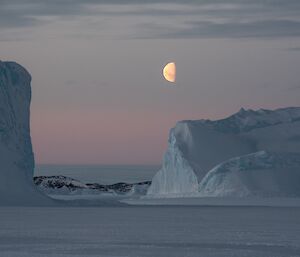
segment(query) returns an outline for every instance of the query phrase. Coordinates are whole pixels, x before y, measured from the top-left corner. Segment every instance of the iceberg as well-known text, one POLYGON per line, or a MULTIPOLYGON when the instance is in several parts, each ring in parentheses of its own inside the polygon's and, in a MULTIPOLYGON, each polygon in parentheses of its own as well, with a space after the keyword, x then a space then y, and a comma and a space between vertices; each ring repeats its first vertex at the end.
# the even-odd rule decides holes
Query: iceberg
POLYGON ((21 205, 34 204, 46 204, 49 200, 46 196, 42 195, 36 188, 33 183, 34 160, 34 156, 31 143, 29 118, 30 112, 31 90, 31 75, 21 66, 14 62, 0 62, 0 205, 23 204, 21 205))
MULTIPOLYGON (((148 197, 155 197, 170 196, 174 195, 181 196, 194 194, 198 195, 210 192, 210 194, 227 195, 220 193, 213 193, 206 183, 206 189, 202 188, 204 184, 203 179, 207 180, 208 172, 210 177, 217 172, 209 172, 215 170, 218 165, 232 159, 262 151, 271 152, 275 155, 279 153, 286 157, 283 153, 294 154, 300 153, 300 107, 292 107, 274 110, 275 111, 262 109, 256 111, 242 109, 238 112, 224 119, 214 121, 210 120, 188 120, 178 122, 175 127, 170 130, 168 148, 164 156, 162 167, 153 178, 152 183, 147 193, 148 197)), ((235 190, 231 195, 245 195, 246 193, 235 190)), ((216 191, 220 189, 217 185, 219 183, 213 183, 216 191)), ((230 191, 230 182, 224 190, 230 191)), ((219 185, 224 187, 224 182, 219 185)), ((282 176, 286 173, 280 172, 282 176)), ((259 160, 254 158, 254 161, 259 160)))

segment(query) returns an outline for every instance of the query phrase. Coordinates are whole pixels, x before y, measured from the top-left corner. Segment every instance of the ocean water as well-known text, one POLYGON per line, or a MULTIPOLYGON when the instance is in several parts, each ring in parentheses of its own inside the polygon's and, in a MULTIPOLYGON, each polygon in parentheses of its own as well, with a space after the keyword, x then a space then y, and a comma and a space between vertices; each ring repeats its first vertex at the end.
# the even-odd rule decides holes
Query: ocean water
POLYGON ((55 175, 62 175, 70 177, 81 181, 86 183, 89 182, 95 182, 105 184, 111 184, 119 182, 128 182, 130 183, 151 180, 155 173, 159 170, 160 166, 156 165, 47 165, 43 164, 41 165, 36 165, 35 172, 35 176, 40 176, 44 175, 48 176, 55 175))

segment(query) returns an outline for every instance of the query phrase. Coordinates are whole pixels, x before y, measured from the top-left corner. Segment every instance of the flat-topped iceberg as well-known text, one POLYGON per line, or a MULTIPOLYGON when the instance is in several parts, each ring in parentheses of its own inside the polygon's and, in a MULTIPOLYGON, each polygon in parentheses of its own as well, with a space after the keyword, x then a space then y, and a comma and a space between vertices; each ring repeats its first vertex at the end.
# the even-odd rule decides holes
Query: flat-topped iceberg
MULTIPOLYGON (((276 153, 280 154, 281 158, 288 158, 288 156, 293 156, 297 159, 300 155, 292 155, 300 153, 300 108, 294 107, 288 108, 278 109, 273 111, 260 109, 258 111, 242 109, 237 113, 227 118, 215 121, 208 120, 184 121, 178 122, 175 127, 171 129, 169 137, 169 144, 163 160, 162 168, 154 177, 151 185, 148 191, 148 196, 157 197, 177 195, 177 196, 190 195, 214 195, 223 196, 227 195, 238 196, 247 195, 241 185, 241 193, 238 189, 232 190, 232 183, 223 182, 219 183, 221 175, 216 171, 221 163, 225 163, 233 158, 250 155, 262 151, 270 152, 272 156, 277 156, 276 153)), ((291 176, 291 174, 283 169, 278 175, 275 169, 271 169, 268 173, 271 181, 273 174, 278 177, 278 182, 280 176, 291 176)), ((286 195, 291 192, 286 192, 287 187, 284 187, 282 192, 272 190, 272 194, 286 195)), ((259 192, 264 192, 264 187, 268 188, 267 181, 262 179, 259 192)), ((235 173, 227 176, 226 180, 236 180, 235 173)), ((299 176, 294 177, 300 185, 299 176)), ((253 158, 254 163, 261 158, 253 158)), ((244 175, 243 182, 248 178, 244 175)), ((242 157, 242 161, 249 157, 242 157)), ((244 173, 251 173, 250 169, 244 173)), ((294 172, 300 171, 298 167, 294 172)), ((239 169, 236 174, 241 174, 239 169)), ((251 184, 246 181, 246 185, 251 184)), ((294 179, 288 179, 289 182, 294 179)), ((289 167, 283 160, 282 165, 285 163, 289 167)), ((287 179, 287 177, 281 179, 287 179)))

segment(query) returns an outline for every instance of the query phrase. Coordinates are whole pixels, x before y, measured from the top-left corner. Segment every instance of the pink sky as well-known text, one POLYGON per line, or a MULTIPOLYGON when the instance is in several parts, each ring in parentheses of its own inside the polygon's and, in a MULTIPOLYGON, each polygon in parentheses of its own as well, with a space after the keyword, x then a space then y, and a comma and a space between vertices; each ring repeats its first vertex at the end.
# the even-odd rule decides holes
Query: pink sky
POLYGON ((37 163, 58 164, 159 164, 167 145, 169 129, 179 120, 184 118, 185 114, 147 112, 139 111, 132 112, 120 111, 62 111, 58 113, 33 111, 32 114, 31 131, 35 155, 37 163))

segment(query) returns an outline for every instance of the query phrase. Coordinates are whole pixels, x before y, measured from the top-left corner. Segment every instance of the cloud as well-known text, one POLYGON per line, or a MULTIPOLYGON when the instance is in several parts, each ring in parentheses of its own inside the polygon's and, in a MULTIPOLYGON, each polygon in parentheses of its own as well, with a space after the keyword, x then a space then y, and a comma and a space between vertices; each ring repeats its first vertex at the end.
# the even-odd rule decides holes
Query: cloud
MULTIPOLYGON (((300 0, 255 0, 251 1, 239 0, 188 0, 184 1, 178 0, 95 0, 12 0, 0 0, 0 31, 28 27, 32 28, 44 25, 46 17, 54 17, 52 20, 63 22, 65 18, 77 20, 83 17, 94 22, 87 22, 90 30, 92 25, 98 26, 97 20, 107 17, 112 18, 110 22, 115 27, 128 23, 131 30, 136 29, 135 33, 128 33, 128 37, 135 38, 209 38, 213 37, 234 38, 256 37, 261 38, 300 37, 300 0)), ((91 33, 100 33, 100 29, 96 29, 91 33)), ((107 28, 113 30, 109 23, 107 28)))
POLYGON ((293 91, 300 90, 300 85, 295 85, 297 86, 292 86, 287 88, 288 91, 293 91))
POLYGON ((37 24, 38 22, 38 20, 36 18, 28 16, 21 15, 11 11, 7 10, 0 9, 0 28, 9 28, 20 27, 33 26, 37 24))
POLYGON ((240 22, 242 21, 220 23, 203 21, 197 22, 193 22, 187 23, 187 28, 175 30, 169 32, 164 34, 157 35, 158 37, 167 38, 214 38, 218 37, 227 38, 248 38, 252 37, 259 38, 268 38, 291 37, 300 37, 300 21, 284 20, 264 20, 262 21, 240 22))
MULTIPOLYGON (((289 51, 300 51, 300 47, 292 47, 290 48, 286 49, 289 51)), ((299 85, 299 87, 300 87, 300 86, 299 85)))

